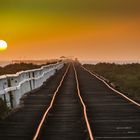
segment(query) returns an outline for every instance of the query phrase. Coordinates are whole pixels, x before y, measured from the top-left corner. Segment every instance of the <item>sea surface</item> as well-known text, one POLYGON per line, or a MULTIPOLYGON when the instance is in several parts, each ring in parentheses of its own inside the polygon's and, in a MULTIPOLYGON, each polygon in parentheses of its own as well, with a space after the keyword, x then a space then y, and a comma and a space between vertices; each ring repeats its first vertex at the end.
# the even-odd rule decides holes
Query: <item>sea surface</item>
POLYGON ((0 61, 0 66, 3 67, 7 65, 11 64, 11 61, 0 61))
POLYGON ((81 60, 80 62, 83 64, 93 64, 102 63, 106 62, 104 63, 109 63, 122 64, 126 64, 139 63, 140 65, 140 60, 132 60, 128 61, 130 60, 124 61, 112 61, 114 60, 110 61, 100 61, 86 60, 81 60))
MULTIPOLYGON (((140 60, 136 61, 137 60, 132 61, 134 60, 130 61, 100 61, 86 60, 81 60, 80 62, 83 64, 95 64, 103 62, 110 63, 121 64, 125 64, 138 63, 140 64, 140 60)), ((0 66, 3 67, 12 63, 11 61, 0 61, 0 66)))

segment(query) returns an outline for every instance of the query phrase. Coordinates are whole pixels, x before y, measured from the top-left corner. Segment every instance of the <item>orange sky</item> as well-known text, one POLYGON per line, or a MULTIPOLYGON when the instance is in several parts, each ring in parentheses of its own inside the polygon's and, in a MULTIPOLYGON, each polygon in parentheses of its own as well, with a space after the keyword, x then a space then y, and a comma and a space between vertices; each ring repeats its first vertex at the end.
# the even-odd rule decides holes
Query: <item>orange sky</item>
POLYGON ((140 60, 140 20, 139 13, 130 15, 128 13, 125 15, 101 14, 101 15, 88 13, 84 14, 78 14, 66 15, 63 13, 55 13, 43 14, 33 12, 29 14, 25 12, 19 13, 15 10, 13 10, 12 13, 8 12, 3 12, 1 15, 2 22, 0 23, 1 27, 0 38, 8 42, 8 48, 5 52, 0 52, 0 60, 27 59, 39 59, 58 58, 63 55, 68 56, 74 56, 84 60, 140 60))

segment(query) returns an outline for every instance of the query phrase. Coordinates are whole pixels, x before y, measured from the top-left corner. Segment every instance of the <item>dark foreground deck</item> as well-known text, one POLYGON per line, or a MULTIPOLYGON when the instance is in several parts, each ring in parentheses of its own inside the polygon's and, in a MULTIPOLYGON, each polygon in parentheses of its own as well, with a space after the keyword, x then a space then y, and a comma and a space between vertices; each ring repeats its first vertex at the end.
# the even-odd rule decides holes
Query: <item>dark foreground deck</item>
POLYGON ((27 97, 23 99, 24 103, 24 106, 4 120, 0 122, 0 140, 32 140, 35 135, 43 115, 49 107, 52 100, 55 92, 58 87, 63 76, 66 74, 54 100, 52 107, 46 116, 37 138, 41 140, 87 140, 91 139, 85 118, 84 113, 83 107, 80 99, 78 95, 77 85, 79 83, 79 88, 81 96, 86 106, 88 119, 93 136, 95 140, 140 140, 140 108, 119 95, 110 89, 103 83, 86 71, 78 64, 74 63, 76 69, 79 82, 77 83, 74 68, 72 64, 70 64, 70 67, 67 65, 59 71, 44 84, 44 86, 34 93, 30 93, 27 97))

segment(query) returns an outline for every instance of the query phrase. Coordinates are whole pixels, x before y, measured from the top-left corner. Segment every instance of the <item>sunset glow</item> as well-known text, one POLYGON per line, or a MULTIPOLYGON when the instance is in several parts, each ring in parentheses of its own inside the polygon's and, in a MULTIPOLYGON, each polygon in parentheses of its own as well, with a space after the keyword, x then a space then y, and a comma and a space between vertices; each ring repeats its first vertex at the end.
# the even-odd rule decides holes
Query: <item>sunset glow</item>
POLYGON ((0 54, 0 60, 23 59, 39 59, 58 58, 63 55, 68 56, 77 56, 79 59, 88 60, 140 60, 140 54, 139 56, 140 48, 140 7, 139 9, 140 1, 138 0, 101 0, 97 1, 91 0, 84 1, 86 0, 66 0, 21 0, 22 1, 15 0, 11 1, 3 1, 0 6, 0 13, 1 19, 3 19, 0 23, 1 30, 0 31, 0 37, 6 39, 8 42, 8 48, 6 52, 0 54))

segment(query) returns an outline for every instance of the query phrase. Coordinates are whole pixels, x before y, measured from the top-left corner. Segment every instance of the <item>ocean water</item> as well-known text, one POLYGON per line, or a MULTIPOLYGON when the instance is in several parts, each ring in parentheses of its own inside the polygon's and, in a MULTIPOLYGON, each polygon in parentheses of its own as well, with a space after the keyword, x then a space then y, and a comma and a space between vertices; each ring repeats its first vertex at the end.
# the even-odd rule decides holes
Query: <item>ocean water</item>
MULTIPOLYGON (((80 63, 85 64, 96 64, 101 62, 112 63, 121 64, 125 64, 138 63, 140 64, 140 60, 135 61, 137 60, 123 61, 112 61, 114 60, 110 61, 101 61, 87 60, 80 60, 80 63)), ((0 66, 3 67, 7 65, 13 63, 10 61, 0 61, 0 66)))
POLYGON ((11 61, 0 61, 0 66, 3 67, 11 63, 11 61))
POLYGON ((128 61, 130 60, 124 61, 112 61, 114 60, 110 61, 100 61, 86 60, 81 60, 80 63, 85 64, 91 64, 104 63, 102 62, 109 63, 122 64, 126 64, 139 63, 140 65, 140 60, 132 60, 128 61))

